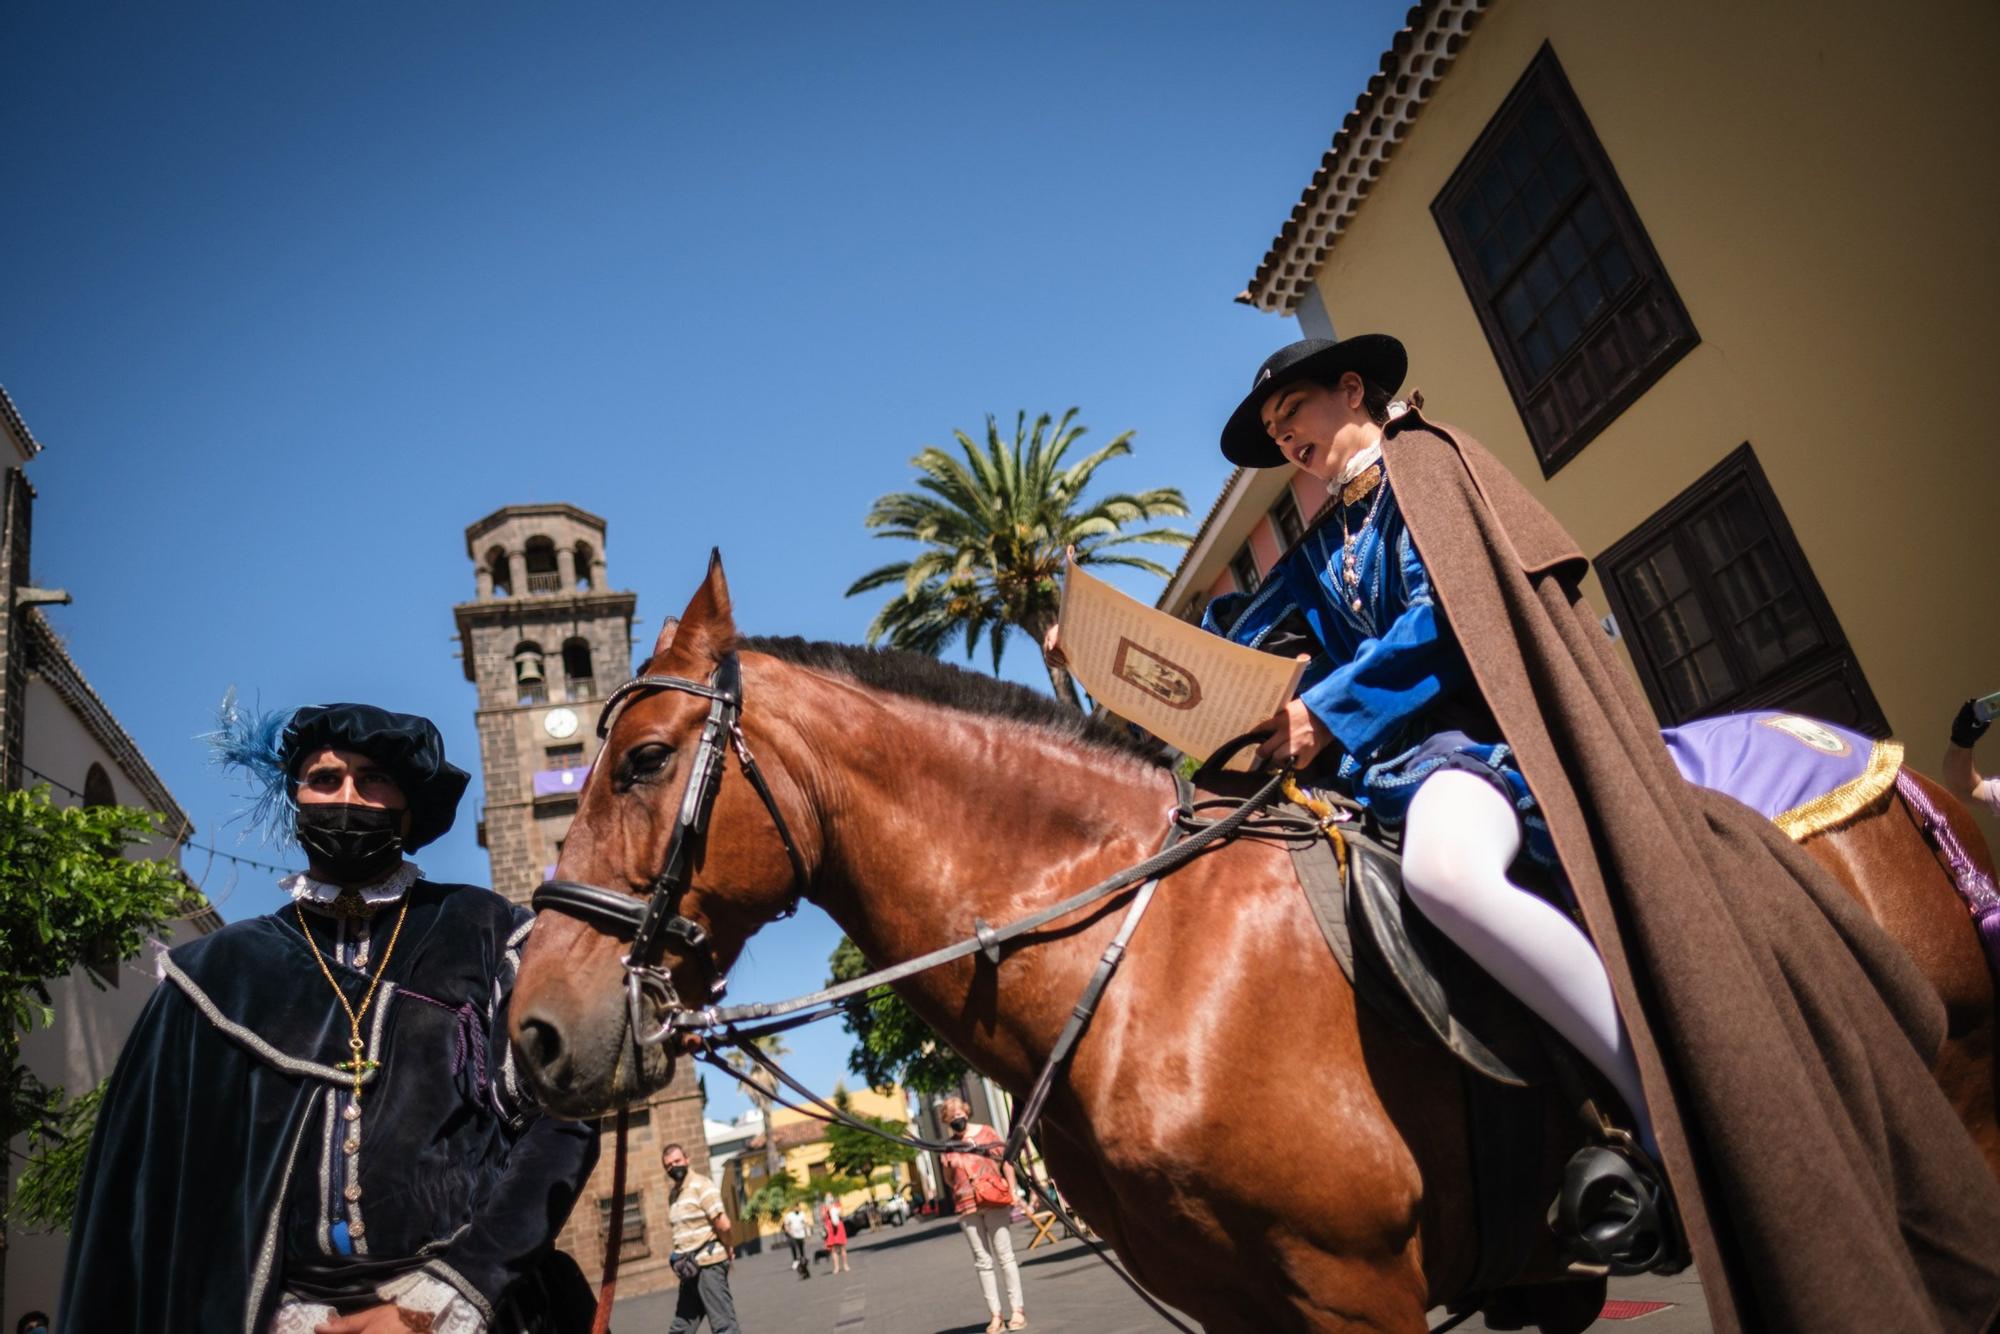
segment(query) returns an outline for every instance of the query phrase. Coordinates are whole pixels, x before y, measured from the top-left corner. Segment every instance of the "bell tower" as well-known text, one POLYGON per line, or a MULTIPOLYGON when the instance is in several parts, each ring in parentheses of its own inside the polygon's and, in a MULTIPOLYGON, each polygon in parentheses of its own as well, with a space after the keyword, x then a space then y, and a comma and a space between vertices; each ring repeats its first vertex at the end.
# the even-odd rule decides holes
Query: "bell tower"
MULTIPOLYGON (((523 905, 558 862, 585 778, 598 747, 594 726, 602 700, 631 673, 635 593, 613 590, 607 577, 604 519, 566 503, 505 506, 465 529, 467 555, 474 564, 476 597, 453 607, 465 677, 476 686, 483 801, 476 834, 490 856, 492 889, 523 905)), ((624 1225, 620 1243, 622 1290, 639 1293, 672 1287, 666 1187, 659 1154, 668 1142, 682 1144, 696 1172, 708 1172, 700 1089, 691 1061, 682 1061, 671 1083, 631 1112, 624 1225)), ((601 1157, 559 1240, 596 1284, 602 1264, 612 1199, 613 1156, 609 1117, 601 1157)))
POLYGON ((466 529, 467 553, 475 565, 476 598, 454 607, 465 677, 476 685, 484 801, 477 833, 491 860, 492 888, 523 905, 557 861, 596 742, 594 735, 595 705, 629 673, 636 594, 611 589, 604 555, 605 521, 569 504, 513 505, 494 512, 466 529))

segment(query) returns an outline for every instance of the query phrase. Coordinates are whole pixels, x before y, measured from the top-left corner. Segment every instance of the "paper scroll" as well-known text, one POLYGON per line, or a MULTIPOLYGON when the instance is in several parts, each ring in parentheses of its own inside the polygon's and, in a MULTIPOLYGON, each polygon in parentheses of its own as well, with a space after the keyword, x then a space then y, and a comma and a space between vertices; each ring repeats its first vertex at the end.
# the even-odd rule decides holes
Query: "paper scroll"
MULTIPOLYGON (((1100 705, 1201 761, 1227 741, 1256 727, 1292 698, 1304 664, 1234 644, 1157 609, 1148 607, 1077 567, 1072 558, 1066 565, 1059 640, 1070 671, 1100 705)), ((1247 750, 1230 767, 1248 768, 1247 750)))

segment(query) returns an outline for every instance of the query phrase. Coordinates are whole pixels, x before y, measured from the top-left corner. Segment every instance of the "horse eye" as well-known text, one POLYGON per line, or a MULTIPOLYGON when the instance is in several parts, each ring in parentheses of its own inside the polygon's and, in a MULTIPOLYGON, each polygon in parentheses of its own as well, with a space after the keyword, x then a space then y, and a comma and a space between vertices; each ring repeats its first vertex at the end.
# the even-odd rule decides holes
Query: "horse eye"
POLYGON ((653 776, 664 768, 673 754, 673 748, 663 743, 648 743, 633 748, 626 752, 619 765, 621 786, 653 776))

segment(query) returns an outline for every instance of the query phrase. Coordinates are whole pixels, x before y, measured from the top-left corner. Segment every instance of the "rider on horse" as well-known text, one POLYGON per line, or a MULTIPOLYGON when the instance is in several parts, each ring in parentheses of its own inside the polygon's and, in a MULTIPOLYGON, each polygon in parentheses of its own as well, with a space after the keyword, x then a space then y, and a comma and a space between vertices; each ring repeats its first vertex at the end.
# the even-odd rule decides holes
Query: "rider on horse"
POLYGON ((1266 360, 1221 434, 1224 455, 1247 468, 1292 464, 1327 483, 1329 504, 1255 591, 1216 598, 1205 624, 1241 644, 1310 658, 1298 696, 1273 717, 1259 754, 1346 793, 1402 838, 1406 890, 1425 916, 1592 1062, 1628 1105, 1643 1144, 1670 1172, 1694 1259, 1745 1325, 1984 1329, 2000 1309, 2000 1191, 1928 1071, 1945 1031, 1941 1002, 1915 966, 1806 855, 1754 811, 1680 779, 1646 703, 1579 589, 1588 562, 1549 513, 1479 443, 1393 399, 1408 364, 1397 339, 1367 336, 1293 343, 1266 360), (1544 879, 1549 898, 1522 886, 1544 879))

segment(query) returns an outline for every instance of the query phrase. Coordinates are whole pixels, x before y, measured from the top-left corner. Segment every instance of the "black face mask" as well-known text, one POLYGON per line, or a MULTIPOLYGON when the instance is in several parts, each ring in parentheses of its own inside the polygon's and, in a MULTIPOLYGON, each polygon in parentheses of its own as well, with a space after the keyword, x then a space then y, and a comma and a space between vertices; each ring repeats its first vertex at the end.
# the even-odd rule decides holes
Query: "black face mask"
POLYGON ((296 820, 298 841, 318 867, 331 874, 340 884, 365 885, 386 876, 401 860, 403 846, 399 828, 405 812, 367 806, 337 803, 300 804, 296 820))
POLYGON ((667 1174, 677 1183, 683 1181, 689 1172, 689 1166, 684 1164, 666 1167, 667 1174))
POLYGON ((968 1125, 968 1117, 960 1116, 952 1119, 950 1123, 950 1128, 954 1134, 963 1134, 968 1125))

